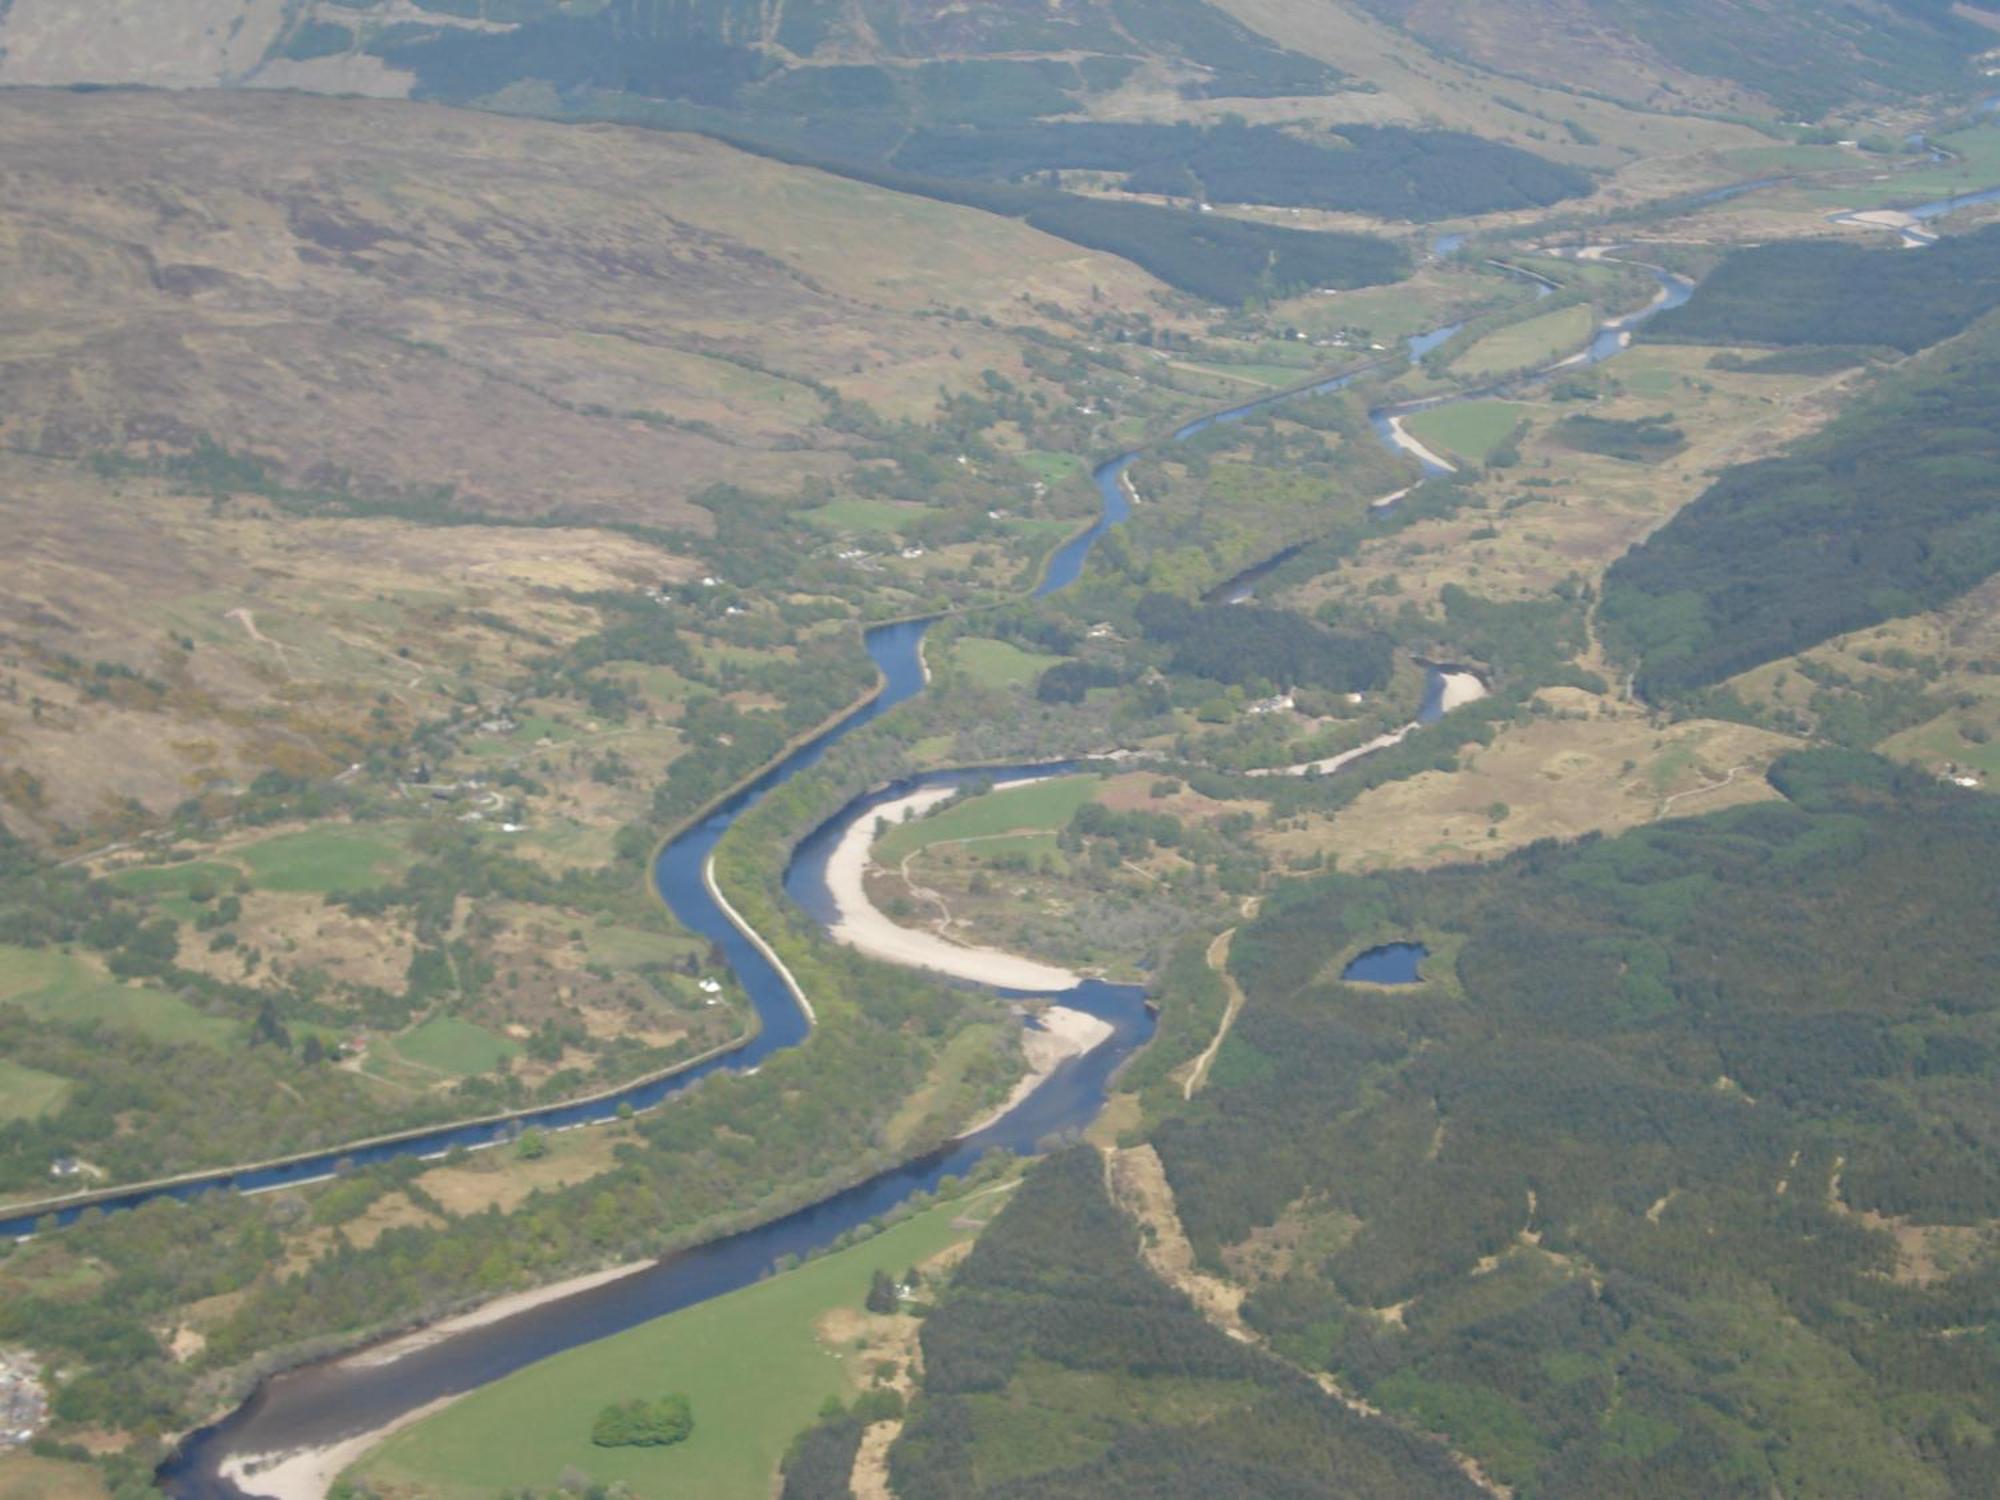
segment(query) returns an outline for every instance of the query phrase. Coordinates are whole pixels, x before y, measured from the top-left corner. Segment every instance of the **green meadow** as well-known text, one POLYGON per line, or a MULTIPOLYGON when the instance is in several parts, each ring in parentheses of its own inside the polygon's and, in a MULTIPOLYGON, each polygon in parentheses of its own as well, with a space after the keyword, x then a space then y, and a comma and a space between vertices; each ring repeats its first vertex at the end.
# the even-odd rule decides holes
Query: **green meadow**
POLYGON ((394 877, 407 857, 391 831, 366 831, 350 828, 325 828, 280 835, 254 844, 239 852, 259 887, 277 892, 318 893, 362 889, 385 883, 394 877))
POLYGON ((1453 403, 1405 418, 1404 426, 1430 448, 1475 463, 1481 463, 1510 436, 1528 408, 1514 403, 1496 400, 1453 403))
POLYGON ((36 1118, 59 1107, 73 1087, 70 1080, 0 1058, 0 1122, 36 1118))
POLYGON ((160 991, 115 980, 89 960, 50 949, 31 949, 0 944, 0 1001, 17 1006, 40 1019, 61 1023, 97 1022, 137 1031, 163 1041, 226 1045, 239 1029, 231 1020, 206 1015, 180 999, 160 991))
POLYGON ((1562 308, 1499 329, 1476 342, 1451 365, 1455 374, 1474 377, 1501 374, 1548 365, 1579 350, 1588 342, 1594 326, 1594 313, 1589 306, 1580 304, 1562 308))
POLYGON ((1046 670, 1060 661, 1059 657, 1026 651, 1009 642, 983 637, 964 637, 952 649, 952 663, 982 685, 1001 688, 1024 686, 1034 681, 1046 670))
POLYGON ((852 1351, 829 1349, 816 1335, 815 1322, 835 1308, 861 1309, 873 1271, 900 1272, 971 1236, 972 1230, 956 1227, 968 1205, 962 1201, 934 1207, 864 1242, 742 1290, 540 1362, 479 1391, 390 1439, 349 1474, 385 1493, 417 1492, 438 1500, 483 1500, 502 1490, 551 1486, 567 1467, 605 1484, 622 1482, 640 1500, 768 1500, 783 1451, 831 1396, 845 1397, 864 1383, 869 1372, 852 1367, 852 1351), (638 1397, 653 1399, 676 1391, 690 1397, 695 1427, 687 1441, 668 1448, 599 1448, 589 1439, 593 1420, 604 1406, 638 1397))
POLYGON ((491 1071, 499 1062, 520 1052, 518 1044, 472 1022, 447 1016, 430 1019, 394 1041, 395 1050, 406 1060, 440 1072, 461 1076, 491 1071))
POLYGON ((1053 832, 1065 826, 1078 808, 1091 800, 1101 783, 1095 775, 1074 775, 993 792, 894 827, 875 845, 878 860, 899 859, 914 851, 941 842, 1021 832, 1053 832))

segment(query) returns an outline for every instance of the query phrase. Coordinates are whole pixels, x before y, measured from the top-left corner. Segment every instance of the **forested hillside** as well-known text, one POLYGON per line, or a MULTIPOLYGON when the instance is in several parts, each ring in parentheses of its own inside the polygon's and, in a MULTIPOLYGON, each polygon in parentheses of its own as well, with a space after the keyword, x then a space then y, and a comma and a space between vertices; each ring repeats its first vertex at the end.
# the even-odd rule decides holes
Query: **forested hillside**
POLYGON ((951 1293, 923 1325, 925 1388, 890 1462, 894 1493, 902 1500, 1307 1500, 1335 1493, 1353 1500, 1471 1500, 1479 1493, 1433 1444, 1351 1414, 1298 1372, 1225 1336, 1140 1263, 1138 1228, 1111 1205, 1098 1152, 1076 1147, 1040 1164, 955 1277, 951 1293))
POLYGON ((1827 241, 1783 241, 1736 251, 1703 281, 1687 305, 1663 313, 1644 332, 1647 339, 1707 344, 1796 346, 1801 345, 1884 347, 1912 353, 1956 333, 2000 304, 2000 225, 1945 239, 1920 254, 1827 241))
POLYGON ((1689 692, 1860 626, 1933 607, 2000 570, 2000 325, 1989 323, 1894 375, 1822 430, 1779 457, 1730 468, 1690 506, 1613 566, 1606 578, 1600 618, 1613 645, 1637 661, 1639 690, 1655 700, 1689 692))
POLYGON ((914 172, 1007 179, 1067 168, 1122 173, 1128 191, 1227 202, 1309 207, 1412 220, 1494 212, 1553 203, 1591 191, 1590 177, 1518 149, 1458 132, 1347 125, 1313 140, 1271 127, 1236 125, 1204 130, 1188 126, 1039 123, 1004 128, 921 129, 896 151, 894 163, 914 172))
POLYGON ((1428 875, 1335 876, 1281 890, 1235 939, 1233 967, 1249 998, 1200 1095, 1153 1132, 1194 1248, 1205 1262, 1253 1284, 1244 1315, 1286 1355, 1449 1437, 1501 1480, 1543 1497, 1989 1494, 2000 1478, 1986 1433, 2000 1417, 2000 1357, 1978 1329, 2000 1288, 1989 1228, 2000 1217, 1995 972, 2000 942, 1991 873, 2000 861, 2000 805, 1868 758, 1827 751, 1780 762, 1773 779, 1791 800, 1428 875), (1433 948, 1424 983, 1407 991, 1347 986, 1335 977, 1359 946, 1423 933, 1433 948))

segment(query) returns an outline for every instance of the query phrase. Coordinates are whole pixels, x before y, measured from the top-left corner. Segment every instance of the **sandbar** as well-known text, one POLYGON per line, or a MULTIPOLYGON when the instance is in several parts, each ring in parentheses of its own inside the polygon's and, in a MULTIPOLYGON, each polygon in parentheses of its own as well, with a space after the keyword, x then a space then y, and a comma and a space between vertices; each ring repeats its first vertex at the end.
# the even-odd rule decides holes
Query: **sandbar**
POLYGON ((894 824, 919 815, 951 797, 956 788, 940 786, 923 789, 880 806, 854 820, 829 857, 826 868, 827 887, 838 915, 829 930, 833 939, 879 959, 1003 989, 1047 993, 1070 990, 1082 982, 1081 976, 1069 970, 993 949, 958 944, 937 933, 902 927, 873 905, 864 884, 878 819, 894 824))

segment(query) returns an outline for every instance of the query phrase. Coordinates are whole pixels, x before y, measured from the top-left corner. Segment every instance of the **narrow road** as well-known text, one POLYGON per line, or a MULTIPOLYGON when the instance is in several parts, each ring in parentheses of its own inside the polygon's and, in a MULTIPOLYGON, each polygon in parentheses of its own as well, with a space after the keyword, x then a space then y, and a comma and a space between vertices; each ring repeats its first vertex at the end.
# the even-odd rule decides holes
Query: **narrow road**
POLYGON ((1196 1060, 1184 1083, 1184 1099, 1191 1099, 1203 1084, 1213 1060, 1230 1031, 1245 1002, 1245 997, 1240 987, 1226 969, 1233 938, 1238 929, 1232 928, 1218 935, 1208 948, 1206 958, 1209 967, 1221 978, 1227 997, 1226 1009, 1216 1034, 1209 1045, 1196 1060))

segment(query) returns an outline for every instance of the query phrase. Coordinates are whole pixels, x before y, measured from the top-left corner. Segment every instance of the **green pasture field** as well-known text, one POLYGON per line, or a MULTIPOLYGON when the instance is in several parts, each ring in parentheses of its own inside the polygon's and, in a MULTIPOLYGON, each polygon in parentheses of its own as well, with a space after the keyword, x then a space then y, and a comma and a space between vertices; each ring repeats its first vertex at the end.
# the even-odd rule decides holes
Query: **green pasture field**
POLYGON ((388 1493, 417 1492, 438 1500, 484 1500, 499 1491, 552 1486, 567 1467, 606 1484, 623 1482, 639 1500, 768 1500, 781 1454, 830 1396, 848 1396, 868 1376, 816 1337, 815 1323, 840 1307, 859 1310, 875 1270, 899 1274, 974 1233, 958 1226, 967 1204, 941 1204, 864 1242, 752 1286, 543 1361, 481 1390, 390 1439, 349 1474, 388 1493), (695 1429, 685 1442, 666 1448, 599 1448, 589 1440, 593 1419, 606 1404, 683 1392, 691 1401, 695 1429))
POLYGON ((1102 783, 1093 775, 1078 775, 1052 779, 975 798, 891 829, 876 845, 876 859, 899 859, 914 851, 940 842, 1020 832, 1053 832, 1065 826, 1078 808, 1091 800, 1102 783))
POLYGON ((518 1044, 464 1019, 453 1017, 435 1017, 394 1040, 394 1048, 405 1060, 445 1073, 462 1076, 490 1071, 503 1060, 520 1052, 518 1044))
POLYGON ((85 959, 52 950, 0 945, 0 1002, 18 1006, 38 1019, 59 1023, 98 1022, 139 1032, 166 1042, 194 1042, 215 1046, 228 1045, 239 1029, 231 1020, 206 1015, 180 999, 157 990, 125 984, 107 975, 85 959))
POLYGON ((60 1107, 73 1086, 71 1080, 37 1070, 0 1057, 0 1122, 38 1118, 60 1107))
POLYGON ((250 868, 256 885, 273 892, 323 893, 370 888, 391 880, 408 857, 390 832, 331 826, 280 835, 243 848, 238 854, 250 868))
POLYGON ((926 514, 925 507, 904 502, 857 498, 849 498, 831 502, 799 513, 800 518, 815 529, 831 534, 864 534, 874 537, 885 537, 900 534, 902 530, 926 514))
POLYGON ((953 648, 953 663, 983 686, 1006 688, 1024 686, 1034 681, 1046 670, 1060 661, 1059 657, 1028 652, 1008 642, 984 637, 964 637, 953 648))
POLYGON ((1493 400, 1454 403, 1405 418, 1404 426, 1429 447, 1480 464, 1510 436, 1528 409, 1519 403, 1493 400))
POLYGON ((1581 349, 1588 341, 1595 323, 1592 308, 1579 303, 1500 328, 1475 343, 1451 365, 1454 374, 1474 377, 1500 374, 1549 365, 1581 349))

